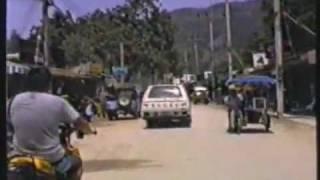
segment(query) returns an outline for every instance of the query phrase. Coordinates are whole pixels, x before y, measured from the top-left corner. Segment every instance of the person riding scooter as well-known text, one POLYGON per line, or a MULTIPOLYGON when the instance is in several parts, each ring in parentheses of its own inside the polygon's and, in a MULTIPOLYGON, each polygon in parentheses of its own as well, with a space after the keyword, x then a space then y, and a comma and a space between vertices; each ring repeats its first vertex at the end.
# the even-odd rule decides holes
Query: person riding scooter
POLYGON ((81 179, 79 172, 82 168, 82 160, 77 156, 70 154, 68 154, 60 142, 59 125, 62 124, 72 124, 78 130, 85 134, 95 134, 95 131, 65 99, 48 93, 52 76, 48 68, 40 66, 31 69, 28 74, 28 91, 19 94, 12 98, 7 107, 7 130, 8 144, 10 144, 12 148, 10 152, 9 159, 17 156, 36 157, 40 157, 49 162, 56 168, 57 174, 61 174, 68 179, 81 179))

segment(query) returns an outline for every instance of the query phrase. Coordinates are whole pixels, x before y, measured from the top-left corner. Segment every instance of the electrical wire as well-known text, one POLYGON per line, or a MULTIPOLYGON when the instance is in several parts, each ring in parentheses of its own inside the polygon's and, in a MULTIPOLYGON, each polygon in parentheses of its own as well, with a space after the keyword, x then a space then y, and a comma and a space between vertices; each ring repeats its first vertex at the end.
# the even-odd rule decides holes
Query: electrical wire
POLYGON ((290 49, 295 57, 296 55, 297 57, 297 52, 295 48, 294 47, 292 37, 290 31, 290 29, 288 21, 286 19, 282 20, 284 21, 285 28, 287 36, 290 49))

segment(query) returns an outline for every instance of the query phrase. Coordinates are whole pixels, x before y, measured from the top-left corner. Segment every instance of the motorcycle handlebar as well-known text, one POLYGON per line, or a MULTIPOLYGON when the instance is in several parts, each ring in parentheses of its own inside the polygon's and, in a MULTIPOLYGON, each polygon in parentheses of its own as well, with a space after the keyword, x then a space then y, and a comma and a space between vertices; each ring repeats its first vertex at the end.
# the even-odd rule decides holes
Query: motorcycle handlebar
MULTIPOLYGON (((78 130, 73 126, 70 124, 62 124, 60 125, 59 126, 59 127, 61 131, 61 133, 68 134, 70 136, 73 132, 77 132, 77 137, 79 138, 83 138, 84 135, 86 135, 86 133, 84 133, 78 130)), ((90 128, 94 130, 89 134, 96 135, 98 134, 96 129, 92 127, 90 128)), ((87 135, 89 135, 88 133, 87 135)))

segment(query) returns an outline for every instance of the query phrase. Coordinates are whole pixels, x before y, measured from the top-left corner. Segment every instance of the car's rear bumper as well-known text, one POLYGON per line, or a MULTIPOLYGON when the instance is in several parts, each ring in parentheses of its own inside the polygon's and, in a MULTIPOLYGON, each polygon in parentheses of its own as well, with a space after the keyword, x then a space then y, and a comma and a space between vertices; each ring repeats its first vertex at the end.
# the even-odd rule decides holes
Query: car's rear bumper
POLYGON ((191 117, 190 112, 186 111, 180 111, 178 112, 142 112, 142 118, 146 120, 156 119, 159 120, 176 119, 186 119, 191 117))

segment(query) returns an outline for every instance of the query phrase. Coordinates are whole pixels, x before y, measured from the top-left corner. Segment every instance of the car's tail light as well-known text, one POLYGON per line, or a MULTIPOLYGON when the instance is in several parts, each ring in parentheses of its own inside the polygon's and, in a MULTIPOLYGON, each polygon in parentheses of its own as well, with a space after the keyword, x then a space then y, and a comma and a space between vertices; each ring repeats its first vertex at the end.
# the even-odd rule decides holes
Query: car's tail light
POLYGON ((146 108, 150 107, 149 106, 149 104, 145 103, 142 105, 146 108))

